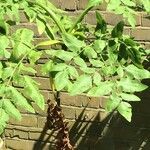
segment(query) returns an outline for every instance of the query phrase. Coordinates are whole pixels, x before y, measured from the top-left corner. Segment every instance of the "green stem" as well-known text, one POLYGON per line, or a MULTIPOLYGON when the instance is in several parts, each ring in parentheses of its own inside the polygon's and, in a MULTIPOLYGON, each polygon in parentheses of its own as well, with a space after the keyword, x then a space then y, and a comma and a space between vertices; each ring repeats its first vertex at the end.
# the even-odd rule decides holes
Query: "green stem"
POLYGON ((73 29, 77 26, 77 24, 83 20, 85 15, 95 6, 89 6, 91 7, 87 7, 79 17, 78 17, 76 21, 69 30, 68 33, 71 33, 73 29))
POLYGON ((58 27, 62 33, 66 33, 65 29, 64 28, 61 24, 61 23, 58 19, 54 12, 49 9, 45 7, 41 4, 36 2, 32 2, 28 0, 27 1, 27 2, 33 5, 36 5, 40 7, 44 10, 45 10, 47 14, 51 17, 58 27))

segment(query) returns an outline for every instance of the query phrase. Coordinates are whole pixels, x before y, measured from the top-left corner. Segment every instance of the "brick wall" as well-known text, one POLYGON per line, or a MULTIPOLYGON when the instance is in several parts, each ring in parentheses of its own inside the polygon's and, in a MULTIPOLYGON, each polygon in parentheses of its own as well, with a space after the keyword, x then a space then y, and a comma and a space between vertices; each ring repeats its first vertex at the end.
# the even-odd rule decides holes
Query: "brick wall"
MULTIPOLYGON (((101 97, 100 99, 92 98, 88 98, 83 95, 72 97, 68 96, 68 94, 64 92, 60 93, 61 104, 65 116, 69 122, 70 134, 71 142, 75 145, 78 150, 144 150, 150 150, 150 144, 149 140, 150 136, 150 108, 149 110, 150 102, 148 96, 148 90, 140 94, 142 101, 137 103, 133 103, 133 116, 131 124, 124 120, 121 116, 117 114, 113 114, 107 115, 104 109, 105 99, 101 97)), ((22 109, 23 118, 21 122, 17 122, 13 120, 11 120, 5 132, 5 138, 6 146, 11 149, 16 150, 53 150, 55 139, 56 133, 50 130, 46 130, 45 126, 46 118, 46 110, 42 111, 37 108, 37 112, 34 114, 30 114, 22 109)), ((137 12, 136 17, 136 28, 132 30, 128 25, 128 23, 126 23, 125 33, 129 35, 134 36, 136 40, 145 45, 146 48, 150 48, 150 19, 141 12, 137 12)), ((87 0, 51 0, 56 6, 69 12, 69 14, 74 15, 78 14, 86 7, 87 0)), ((41 75, 39 71, 41 65, 45 60, 43 55, 43 58, 36 67, 37 73, 34 79, 41 83, 40 89, 44 96, 46 102, 48 99, 55 100, 50 90, 48 83, 48 77, 41 75)), ((105 11, 105 4, 97 8, 102 14, 109 25, 115 25, 123 17, 105 11)), ((13 32, 19 27, 24 27, 32 29, 36 35, 36 40, 40 41, 46 37, 42 36, 39 36, 36 27, 32 24, 28 24, 23 12, 21 12, 22 18, 21 24, 13 27, 11 32, 13 32)), ((95 18, 94 11, 92 11, 86 16, 85 21, 92 24, 95 24, 95 18)), ((143 81, 148 84, 149 84, 149 81, 143 81)))

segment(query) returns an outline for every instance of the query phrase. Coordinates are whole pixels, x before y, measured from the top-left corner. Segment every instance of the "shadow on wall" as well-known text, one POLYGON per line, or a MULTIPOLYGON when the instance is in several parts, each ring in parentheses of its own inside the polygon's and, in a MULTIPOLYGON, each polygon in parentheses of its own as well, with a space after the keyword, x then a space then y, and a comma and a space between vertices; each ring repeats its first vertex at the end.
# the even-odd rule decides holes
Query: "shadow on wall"
MULTIPOLYGON (((78 117, 78 118, 70 130, 70 138, 72 143, 76 148, 78 150, 150 150, 150 106, 149 93, 149 89, 148 89, 140 95, 142 101, 140 102, 134 103, 136 102, 130 104, 133 106, 133 113, 132 122, 128 123, 124 118, 117 113, 113 112, 106 117, 102 122, 98 122, 99 115, 98 115, 94 117, 94 121, 84 121, 83 119, 86 108, 82 111, 78 117)), ((45 127, 40 137, 34 147, 34 150, 48 150, 44 147, 51 136, 55 136, 54 135, 53 131, 47 138, 44 143, 40 142, 44 139, 45 139, 45 135, 48 129, 46 129, 46 124, 45 127)), ((51 150, 55 150, 53 144, 50 144, 49 148, 47 149, 51 150)), ((146 83, 150 85, 150 81, 146 81, 146 83)))

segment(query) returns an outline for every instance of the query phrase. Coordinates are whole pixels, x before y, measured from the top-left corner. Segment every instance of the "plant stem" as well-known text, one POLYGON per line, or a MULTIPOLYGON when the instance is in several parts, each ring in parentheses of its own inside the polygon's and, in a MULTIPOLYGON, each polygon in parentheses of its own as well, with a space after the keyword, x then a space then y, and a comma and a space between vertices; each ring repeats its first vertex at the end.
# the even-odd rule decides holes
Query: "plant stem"
POLYGON ((77 24, 83 20, 85 15, 95 6, 89 6, 91 7, 87 7, 79 17, 78 17, 76 21, 69 30, 68 33, 71 33, 73 29, 77 26, 77 24))
POLYGON ((45 10, 47 14, 51 17, 58 27, 62 33, 66 33, 65 29, 64 28, 61 24, 61 23, 58 19, 54 12, 47 8, 41 4, 36 2, 32 2, 28 0, 27 1, 27 2, 33 5, 36 5, 40 7, 45 10))

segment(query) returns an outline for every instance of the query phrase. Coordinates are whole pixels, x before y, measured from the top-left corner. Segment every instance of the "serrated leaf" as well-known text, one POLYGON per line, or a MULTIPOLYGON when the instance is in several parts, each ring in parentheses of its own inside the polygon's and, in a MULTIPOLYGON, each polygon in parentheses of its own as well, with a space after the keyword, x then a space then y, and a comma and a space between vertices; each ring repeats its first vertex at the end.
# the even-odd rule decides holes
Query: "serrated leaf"
POLYGON ((40 59, 40 58, 42 54, 42 52, 40 51, 35 51, 34 50, 30 51, 30 53, 28 55, 29 60, 31 64, 33 64, 40 59))
POLYGON ((30 112, 35 113, 35 112, 33 108, 28 102, 26 98, 16 89, 13 87, 9 87, 9 89, 11 92, 11 100, 15 105, 20 107, 24 109, 29 111, 30 112))
POLYGON ((92 65, 92 66, 96 67, 100 68, 98 67, 103 67, 104 65, 104 63, 102 61, 93 59, 91 59, 89 60, 92 65))
POLYGON ((42 70, 41 68, 43 74, 46 74, 50 72, 51 71, 54 64, 52 60, 51 60, 47 62, 42 66, 42 70))
POLYGON ((135 66, 131 64, 132 65, 127 66, 125 69, 126 71, 134 76, 134 78, 139 79, 145 79, 150 78, 150 72, 148 70, 144 69, 140 69, 135 66))
POLYGON ((86 63, 85 62, 81 57, 75 57, 74 59, 74 63, 79 66, 85 68, 83 67, 87 67, 86 63))
POLYGON ((81 48, 85 46, 85 45, 84 41, 81 41, 79 40, 74 36, 70 34, 67 33, 63 35, 62 38, 66 46, 67 46, 69 50, 74 52, 78 52, 82 49, 81 48))
POLYGON ((108 75, 112 75, 115 74, 116 70, 116 66, 104 66, 101 70, 103 73, 104 74, 108 76, 108 75))
POLYGON ((27 95, 31 97, 34 102, 43 110, 44 110, 45 104, 44 103, 44 99, 43 95, 39 92, 37 85, 36 85, 34 80, 27 76, 24 76, 25 82, 26 83, 25 87, 25 91, 27 95))
POLYGON ((95 72, 95 68, 85 67, 82 68, 81 66, 80 69, 81 70, 85 73, 89 74, 93 74, 95 72))
POLYGON ((47 50, 46 53, 54 57, 54 56, 61 59, 65 61, 70 61, 76 54, 75 53, 62 50, 47 50))
POLYGON ((102 18, 101 14, 97 11, 96 12, 96 16, 97 24, 95 29, 95 33, 96 32, 100 31, 102 34, 106 33, 107 29, 107 24, 103 18, 102 18))
POLYGON ((113 38, 117 38, 116 37, 120 38, 122 36, 124 27, 124 22, 122 21, 120 21, 113 29, 111 34, 113 38))
POLYGON ((62 71, 66 69, 67 67, 68 66, 64 63, 59 63, 57 64, 52 66, 51 70, 49 70, 50 72, 55 71, 62 71))
POLYGON ((22 28, 24 29, 18 29, 15 34, 13 34, 12 42, 13 48, 12 55, 13 53, 13 58, 17 59, 20 58, 21 55, 25 55, 27 52, 31 50, 30 45, 31 47, 31 42, 33 39, 33 35, 34 35, 33 31, 29 30, 30 29, 26 29, 22 28))
POLYGON ((102 82, 96 87, 91 88, 87 95, 90 96, 98 97, 102 96, 107 95, 112 91, 112 88, 114 84, 112 82, 104 81, 106 82, 102 82))
POLYGON ((101 82, 102 78, 100 74, 97 72, 95 72, 93 78, 93 83, 98 86, 101 82))
POLYGON ((118 111, 127 121, 131 122, 132 112, 132 107, 129 103, 125 102, 121 102, 117 110, 118 110, 118 111))
POLYGON ((66 67, 68 68, 68 72, 70 76, 77 78, 79 76, 78 72, 75 67, 71 66, 66 67))
POLYGON ((111 112, 118 107, 122 99, 119 97, 115 95, 111 95, 110 97, 106 102, 106 110, 109 112, 111 112))
POLYGON ((118 76, 121 78, 124 76, 124 71, 122 67, 120 65, 117 69, 118 76))
POLYGON ((2 79, 5 80, 10 77, 13 71, 13 68, 11 67, 6 67, 8 68, 4 68, 3 71, 2 75, 2 79))
POLYGON ((55 86, 58 92, 59 91, 61 90, 67 85, 68 81, 68 75, 67 71, 64 71, 57 73, 54 80, 55 82, 55 86))
POLYGON ((84 49, 84 55, 88 57, 89 58, 97 58, 97 54, 92 47, 88 46, 87 45, 84 49))
POLYGON ((148 86, 143 84, 137 80, 133 80, 128 78, 124 78, 119 81, 118 85, 121 86, 124 92, 132 92, 130 93, 135 92, 139 92, 144 90, 148 88, 148 86))
POLYGON ((141 99, 135 95, 133 94, 129 94, 123 93, 119 96, 123 97, 121 98, 127 101, 140 101, 141 99))
POLYGON ((71 95, 75 95, 80 94, 86 91, 90 88, 92 87, 92 80, 91 76, 87 75, 82 75, 80 76, 79 76, 72 86, 69 92, 71 95))
POLYGON ((37 71, 31 67, 27 66, 24 66, 22 63, 19 67, 19 69, 21 69, 23 71, 35 74, 36 72, 37 74, 37 71))
POLYGON ((19 120, 21 120, 21 115, 19 111, 12 103, 9 99, 2 99, 3 103, 3 108, 8 115, 9 113, 9 116, 11 116, 17 120, 21 121, 19 120))
POLYGON ((0 57, 10 58, 10 54, 11 56, 10 52, 9 52, 5 49, 8 48, 9 43, 9 39, 5 36, 0 36, 0 57))
POLYGON ((97 53, 101 53, 104 49, 106 45, 106 41, 102 40, 95 40, 94 43, 93 47, 97 53))

